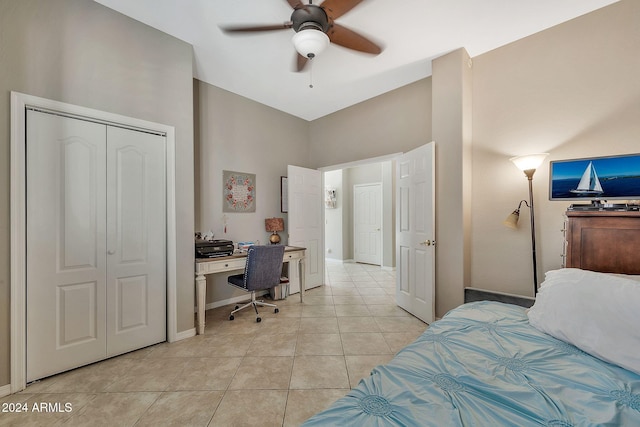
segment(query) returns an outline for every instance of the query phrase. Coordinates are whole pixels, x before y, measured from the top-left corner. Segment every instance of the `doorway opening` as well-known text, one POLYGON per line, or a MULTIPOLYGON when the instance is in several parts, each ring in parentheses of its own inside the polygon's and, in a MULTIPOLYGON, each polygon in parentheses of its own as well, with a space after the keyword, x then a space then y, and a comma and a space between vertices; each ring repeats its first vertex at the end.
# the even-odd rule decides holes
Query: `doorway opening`
POLYGON ((395 269, 395 159, 399 154, 392 155, 369 159, 322 168, 325 193, 324 214, 324 254, 328 262, 354 263, 359 261, 355 255, 356 240, 354 233, 354 188, 365 184, 380 183, 381 193, 380 260, 378 265, 385 269, 395 269), (332 194, 335 198, 334 202, 327 198, 332 194))
POLYGON ((383 264, 394 268, 397 261, 396 288, 396 304, 413 315, 428 323, 433 321, 435 309, 435 168, 434 143, 431 142, 405 153, 398 154, 392 157, 329 168, 325 170, 325 186, 330 185, 332 190, 324 193, 336 195, 336 208, 342 206, 344 211, 331 221, 331 214, 325 214, 325 258, 328 262, 334 246, 342 251, 337 258, 339 262, 353 262, 353 243, 350 248, 344 241, 355 234, 345 232, 345 228, 349 229, 349 220, 353 215, 343 212, 349 209, 348 201, 354 197, 339 197, 339 189, 346 193, 350 188, 350 173, 352 168, 361 167, 365 170, 382 170, 383 204, 382 225, 383 253, 383 264))

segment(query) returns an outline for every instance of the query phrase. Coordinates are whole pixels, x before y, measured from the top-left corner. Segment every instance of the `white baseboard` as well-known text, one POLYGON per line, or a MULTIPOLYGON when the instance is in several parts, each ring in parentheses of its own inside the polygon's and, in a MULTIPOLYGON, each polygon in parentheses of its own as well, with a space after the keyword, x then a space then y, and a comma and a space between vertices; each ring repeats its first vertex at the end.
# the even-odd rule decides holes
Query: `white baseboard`
POLYGON ((3 397, 8 395, 11 394, 11 386, 10 384, 6 384, 8 385, 0 386, 0 397, 3 397))
POLYGON ((178 341, 192 337, 196 335, 196 328, 192 328, 181 332, 176 333, 175 341, 171 341, 174 342, 178 341))
POLYGON ((325 258, 325 262, 330 263, 336 263, 341 264, 350 263, 354 263, 356 262, 352 259, 339 259, 329 258, 325 258))

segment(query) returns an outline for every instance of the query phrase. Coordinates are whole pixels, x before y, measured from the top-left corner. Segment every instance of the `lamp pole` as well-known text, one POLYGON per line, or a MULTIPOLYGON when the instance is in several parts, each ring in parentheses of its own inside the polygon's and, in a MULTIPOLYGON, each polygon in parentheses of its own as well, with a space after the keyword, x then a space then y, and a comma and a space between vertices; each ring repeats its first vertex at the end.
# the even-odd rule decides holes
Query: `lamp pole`
POLYGON ((537 153, 521 156, 517 156, 510 159, 518 168, 524 172, 528 180, 529 188, 529 205, 530 211, 531 233, 532 255, 533 265, 534 297, 537 293, 538 287, 537 272, 535 232, 534 208, 532 179, 537 167, 541 165, 544 160, 548 155, 548 153, 537 153))
POLYGON ((534 212, 533 189, 532 184, 533 174, 535 173, 535 169, 528 169, 523 171, 528 178, 529 196, 530 218, 531 228, 531 241, 532 251, 533 271, 534 293, 534 297, 537 293, 538 287, 536 259, 537 259, 536 253, 535 228, 534 212))

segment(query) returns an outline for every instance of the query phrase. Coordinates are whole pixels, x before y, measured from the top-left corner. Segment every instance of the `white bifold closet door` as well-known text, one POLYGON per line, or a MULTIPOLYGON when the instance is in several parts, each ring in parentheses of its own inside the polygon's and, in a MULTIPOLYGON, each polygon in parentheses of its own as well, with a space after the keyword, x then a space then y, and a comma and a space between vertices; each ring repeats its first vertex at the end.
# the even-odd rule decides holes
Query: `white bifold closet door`
POLYGON ((166 340, 166 244, 165 137, 158 135, 27 109, 27 295, 27 382, 166 340))

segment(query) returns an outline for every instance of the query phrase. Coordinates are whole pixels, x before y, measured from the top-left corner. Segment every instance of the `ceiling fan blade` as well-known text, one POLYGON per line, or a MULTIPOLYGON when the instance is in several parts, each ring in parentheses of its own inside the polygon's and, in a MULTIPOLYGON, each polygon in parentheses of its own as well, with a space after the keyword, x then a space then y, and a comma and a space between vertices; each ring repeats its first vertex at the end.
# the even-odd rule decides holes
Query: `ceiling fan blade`
POLYGON ((376 54, 376 55, 382 52, 382 48, 375 43, 363 36, 347 28, 333 22, 333 24, 327 33, 331 42, 344 47, 365 53, 376 54))
POLYGON ((357 5, 363 1, 361 0, 326 0, 319 6, 324 9, 328 16, 332 19, 336 19, 349 11, 357 5))
POLYGON ((306 66, 308 62, 308 58, 303 56, 296 52, 296 71, 299 72, 303 71, 306 66))
POLYGON ((296 10, 301 8, 305 8, 306 10, 306 5, 301 2, 301 0, 287 0, 288 4, 294 9, 296 10))
POLYGON ((292 22, 286 22, 282 24, 267 25, 257 26, 230 26, 220 27, 223 31, 228 33, 237 32, 252 32, 271 31, 275 30, 288 29, 292 28, 292 22))

